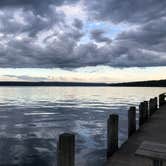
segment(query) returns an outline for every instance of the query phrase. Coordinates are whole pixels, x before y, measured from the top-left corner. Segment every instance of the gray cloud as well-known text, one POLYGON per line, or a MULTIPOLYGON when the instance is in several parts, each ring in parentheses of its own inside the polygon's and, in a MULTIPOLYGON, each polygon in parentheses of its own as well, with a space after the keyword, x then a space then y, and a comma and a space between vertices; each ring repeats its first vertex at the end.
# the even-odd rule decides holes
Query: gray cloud
POLYGON ((141 0, 136 1, 130 0, 123 1, 119 0, 87 1, 86 6, 90 18, 99 21, 105 20, 116 23, 128 23, 126 24, 132 27, 128 30, 121 32, 116 38, 112 40, 107 36, 103 30, 94 28, 89 35, 95 42, 91 41, 85 42, 80 42, 82 38, 85 34, 83 20, 76 19, 69 25, 65 19, 65 15, 57 12, 56 7, 68 3, 74 3, 77 1, 43 0, 40 1, 40 6, 38 0, 26 0, 22 1, 16 0, 0 0, 0 67, 33 67, 50 68, 48 67, 74 68, 87 66, 106 65, 117 67, 129 67, 166 66, 166 9, 166 0, 149 0, 145 1, 141 0), (97 44, 102 43, 102 46, 97 44))
POLYGON ((88 11, 93 15, 93 17, 99 20, 106 20, 111 21, 115 23, 123 22, 138 23, 145 23, 152 20, 157 20, 158 18, 165 17, 166 15, 166 1, 164 0, 123 0, 125 1, 119 0, 103 0, 102 2, 97 0, 89 1, 85 0, 85 3, 89 4, 87 6, 88 11))
POLYGON ((75 19, 73 23, 73 26, 79 29, 82 29, 83 27, 83 22, 81 20, 77 19, 75 19))
POLYGON ((5 9, 1 10, 0 21, 1 25, 0 28, 0 32, 1 32, 8 35, 9 34, 14 34, 27 33, 31 36, 33 36, 44 29, 45 31, 46 29, 48 30, 53 26, 63 22, 63 16, 50 9, 50 11, 45 14, 47 15, 43 16, 37 15, 30 10, 26 11, 24 9, 20 8, 16 9, 9 9, 11 10, 5 9))
POLYGON ((21 76, 13 75, 3 75, 3 76, 16 79, 24 81, 48 81, 50 80, 45 77, 33 77, 25 75, 19 75, 21 76))
POLYGON ((28 6, 36 8, 38 8, 42 6, 44 7, 45 6, 49 6, 47 5, 53 4, 57 6, 62 5, 64 3, 73 3, 77 1, 78 0, 1 0, 0 3, 0 7, 13 7, 28 6))
POLYGON ((95 40, 95 41, 100 43, 101 42, 105 42, 110 43, 111 41, 111 39, 105 36, 104 35, 105 31, 104 31, 100 29, 96 29, 92 31, 91 32, 91 38, 95 40))

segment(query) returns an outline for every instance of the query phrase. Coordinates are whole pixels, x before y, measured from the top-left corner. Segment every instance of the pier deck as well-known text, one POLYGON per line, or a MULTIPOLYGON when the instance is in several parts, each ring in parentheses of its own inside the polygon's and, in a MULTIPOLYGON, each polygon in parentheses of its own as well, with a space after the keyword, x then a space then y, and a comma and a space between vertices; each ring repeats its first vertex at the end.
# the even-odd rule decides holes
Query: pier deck
MULTIPOLYGON (((136 151, 143 141, 150 141, 159 143, 166 144, 166 103, 165 105, 161 107, 158 111, 156 111, 150 119, 136 132, 130 137, 129 138, 121 147, 108 161, 106 165, 107 166, 150 166, 152 165, 152 161, 149 159, 140 157, 135 155, 135 153, 136 151)), ((163 166, 166 166, 166 163, 164 163, 163 166)))

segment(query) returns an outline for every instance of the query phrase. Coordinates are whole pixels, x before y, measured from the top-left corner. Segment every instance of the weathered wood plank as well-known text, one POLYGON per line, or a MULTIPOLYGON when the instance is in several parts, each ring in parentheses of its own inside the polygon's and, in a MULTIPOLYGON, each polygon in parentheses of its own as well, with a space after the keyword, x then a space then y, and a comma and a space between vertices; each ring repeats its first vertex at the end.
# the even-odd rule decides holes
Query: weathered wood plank
POLYGON ((149 158, 151 159, 164 160, 166 161, 166 145, 164 144, 155 143, 155 142, 144 141, 139 148, 135 153, 137 155, 149 158))

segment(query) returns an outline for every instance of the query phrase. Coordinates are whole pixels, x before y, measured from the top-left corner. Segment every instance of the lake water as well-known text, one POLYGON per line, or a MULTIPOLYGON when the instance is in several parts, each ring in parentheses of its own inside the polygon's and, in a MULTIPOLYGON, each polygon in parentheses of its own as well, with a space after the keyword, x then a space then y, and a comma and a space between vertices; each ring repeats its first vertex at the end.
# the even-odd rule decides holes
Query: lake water
POLYGON ((107 119, 111 113, 116 113, 120 115, 119 126, 119 145, 123 143, 127 138, 127 111, 130 106, 137 106, 140 102, 159 95, 161 93, 165 92, 166 88, 162 88, 110 87, 0 87, 0 165, 10 166, 8 165, 27 166, 56 166, 56 146, 59 134, 66 132, 74 132, 76 135, 76 166, 104 166, 106 149, 106 127, 107 119))

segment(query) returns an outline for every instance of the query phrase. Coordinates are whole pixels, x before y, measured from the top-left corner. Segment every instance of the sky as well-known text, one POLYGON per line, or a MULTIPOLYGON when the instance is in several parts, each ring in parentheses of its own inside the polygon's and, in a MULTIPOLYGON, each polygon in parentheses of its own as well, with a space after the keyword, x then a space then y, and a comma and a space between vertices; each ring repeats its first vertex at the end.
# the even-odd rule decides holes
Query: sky
POLYGON ((0 0, 0 81, 63 81, 86 82, 121 82, 166 79, 166 0, 122 0, 57 0, 0 0))

